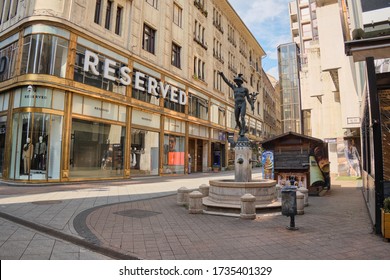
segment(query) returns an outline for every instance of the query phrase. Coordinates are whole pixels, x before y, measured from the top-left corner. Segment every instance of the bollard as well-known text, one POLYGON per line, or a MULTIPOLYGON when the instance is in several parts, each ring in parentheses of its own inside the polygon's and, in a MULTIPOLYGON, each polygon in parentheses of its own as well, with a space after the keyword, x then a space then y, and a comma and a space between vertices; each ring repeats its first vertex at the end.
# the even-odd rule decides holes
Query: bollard
POLYGON ((297 209, 297 214, 300 215, 304 214, 304 194, 302 193, 298 190, 296 192, 297 209))
POLYGON ((241 197, 241 209, 240 218, 243 219, 255 219, 256 217, 256 207, 255 200, 256 202, 256 197, 251 194, 246 194, 241 197))
POLYGON ((203 195, 201 192, 197 191, 194 191, 189 194, 189 213, 192 214, 199 214, 203 213, 203 206, 202 201, 203 195))
POLYGON ((297 213, 296 187, 294 186, 287 186, 283 187, 281 192, 282 194, 282 214, 286 216, 290 217, 290 226, 285 227, 290 230, 296 230, 299 228, 295 227, 295 216, 297 213))
POLYGON ((203 197, 205 197, 209 196, 209 188, 211 187, 207 186, 209 185, 203 184, 199 186, 199 190, 203 195, 203 197))
POLYGON ((189 194, 190 190, 185 187, 182 187, 178 189, 177 194, 177 204, 180 205, 188 205, 189 201, 189 194))
POLYGON ((298 187, 299 193, 300 191, 303 195, 304 193, 304 205, 305 207, 309 205, 308 202, 308 192, 309 192, 307 188, 303 187, 299 188, 298 187))
POLYGON ((282 186, 278 184, 276 185, 275 198, 276 200, 277 198, 277 201, 281 202, 281 192, 282 186))

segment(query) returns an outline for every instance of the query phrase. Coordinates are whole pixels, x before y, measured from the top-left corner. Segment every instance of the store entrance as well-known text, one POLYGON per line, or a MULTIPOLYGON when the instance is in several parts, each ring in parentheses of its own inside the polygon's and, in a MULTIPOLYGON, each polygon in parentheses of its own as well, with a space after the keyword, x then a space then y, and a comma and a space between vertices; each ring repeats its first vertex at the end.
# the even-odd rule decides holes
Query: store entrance
POLYGON ((190 156, 191 160, 191 163, 189 167, 191 168, 191 173, 194 172, 202 172, 203 170, 203 141, 199 139, 195 139, 191 138, 193 139, 189 139, 189 145, 188 152, 190 156))

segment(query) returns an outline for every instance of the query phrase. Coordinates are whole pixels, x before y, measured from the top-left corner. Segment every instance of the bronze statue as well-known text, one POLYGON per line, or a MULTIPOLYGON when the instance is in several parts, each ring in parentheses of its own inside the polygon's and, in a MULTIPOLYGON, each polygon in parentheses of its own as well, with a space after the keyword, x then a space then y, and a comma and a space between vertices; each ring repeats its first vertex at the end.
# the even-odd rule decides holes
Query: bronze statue
POLYGON ((234 93, 235 107, 234 111, 236 124, 236 128, 239 128, 239 134, 242 138, 245 134, 246 130, 245 120, 246 108, 246 102, 245 98, 247 99, 251 106, 252 111, 254 111, 254 102, 258 93, 249 93, 248 89, 242 86, 243 83, 242 74, 238 74, 238 76, 234 79, 235 85, 228 80, 222 72, 218 71, 218 73, 229 87, 233 89, 234 93), (241 117, 241 122, 240 120, 241 117))

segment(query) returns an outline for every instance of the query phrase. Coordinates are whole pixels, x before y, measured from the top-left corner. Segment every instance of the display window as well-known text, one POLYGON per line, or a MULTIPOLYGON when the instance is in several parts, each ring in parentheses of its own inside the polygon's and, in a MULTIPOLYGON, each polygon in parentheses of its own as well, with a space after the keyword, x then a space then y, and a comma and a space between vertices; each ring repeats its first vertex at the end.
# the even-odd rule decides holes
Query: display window
POLYGON ((131 173, 133 176, 142 175, 158 175, 159 163, 159 141, 160 133, 141 129, 132 128, 131 133, 131 152, 130 159, 131 173))
POLYGON ((0 116, 0 177, 4 176, 3 175, 4 157, 5 147, 6 129, 7 120, 7 116, 0 116))
POLYGON ((61 151, 62 135, 63 117, 59 115, 40 113, 21 112, 13 114, 12 127, 12 144, 10 174, 10 179, 29 180, 60 180, 61 151))
POLYGON ((124 126, 74 118, 72 120, 70 151, 70 178, 102 178, 123 177, 124 149, 126 128, 124 126))
POLYGON ((163 171, 164 174, 184 174, 184 166, 185 160, 184 162, 185 150, 185 137, 172 135, 168 134, 164 134, 164 148, 163 171))

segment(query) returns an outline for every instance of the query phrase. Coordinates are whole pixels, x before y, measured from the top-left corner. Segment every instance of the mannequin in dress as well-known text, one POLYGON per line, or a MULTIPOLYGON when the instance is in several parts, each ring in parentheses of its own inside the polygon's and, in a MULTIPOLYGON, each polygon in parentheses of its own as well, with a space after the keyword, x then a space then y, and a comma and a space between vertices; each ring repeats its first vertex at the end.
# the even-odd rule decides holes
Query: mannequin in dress
POLYGON ((45 170, 45 160, 46 148, 46 144, 47 143, 43 142, 43 136, 39 136, 39 141, 35 146, 34 157, 36 161, 36 165, 37 169, 41 170, 45 170))
POLYGON ((33 156, 33 152, 34 148, 33 149, 33 144, 29 143, 31 142, 31 138, 27 138, 26 143, 23 147, 22 155, 24 171, 24 174, 28 174, 30 173, 31 161, 33 156))

